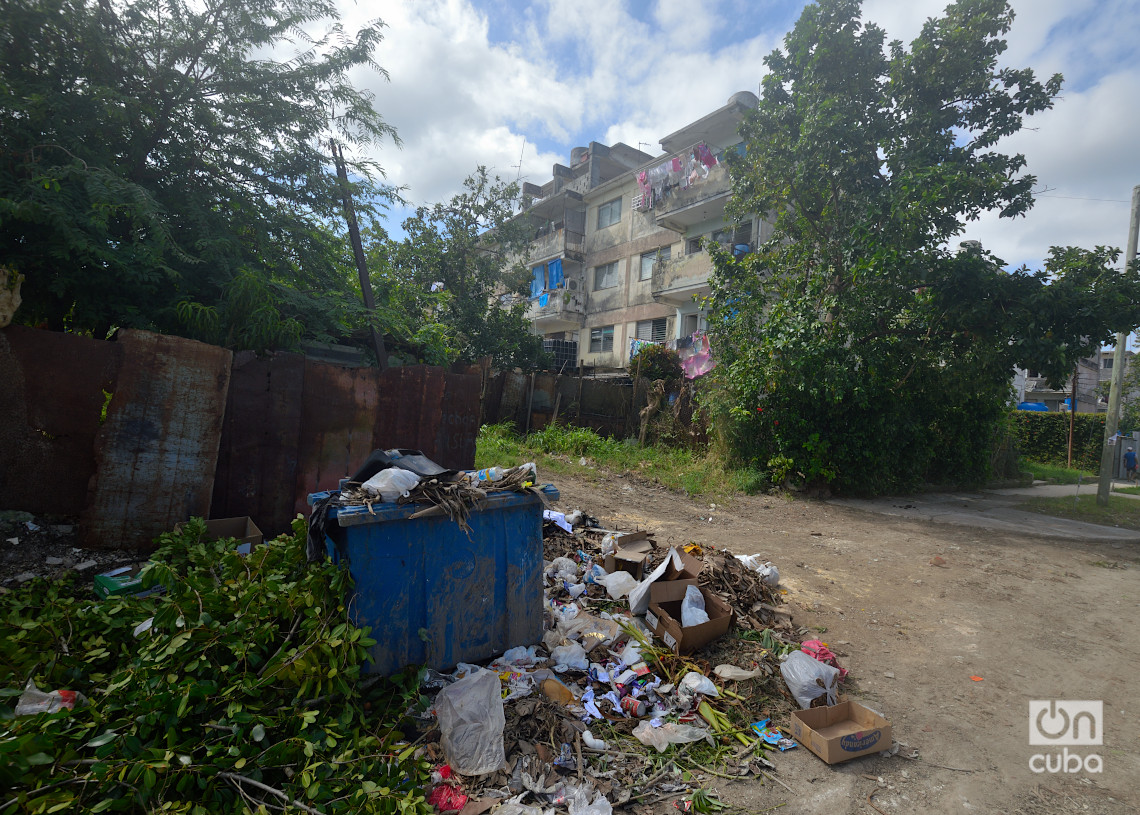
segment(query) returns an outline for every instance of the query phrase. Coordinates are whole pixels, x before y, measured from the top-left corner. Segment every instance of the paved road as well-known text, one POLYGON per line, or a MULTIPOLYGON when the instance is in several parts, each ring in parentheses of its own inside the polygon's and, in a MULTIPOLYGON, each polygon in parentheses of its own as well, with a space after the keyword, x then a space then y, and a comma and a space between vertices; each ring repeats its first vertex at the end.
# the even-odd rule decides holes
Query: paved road
MULTIPOLYGON (((1019 509, 1018 505, 1028 497, 1058 497, 1095 494, 1097 485, 1093 482, 1082 485, 1055 485, 1039 483, 1031 487, 990 490, 973 493, 937 493, 912 496, 869 499, 831 499, 830 503, 892 516, 1050 538, 1089 541, 1140 543, 1140 532, 1059 518, 1019 509)), ((1140 496, 1125 495, 1130 498, 1140 500, 1140 496)), ((1117 486, 1126 486, 1125 482, 1117 482, 1117 486)))

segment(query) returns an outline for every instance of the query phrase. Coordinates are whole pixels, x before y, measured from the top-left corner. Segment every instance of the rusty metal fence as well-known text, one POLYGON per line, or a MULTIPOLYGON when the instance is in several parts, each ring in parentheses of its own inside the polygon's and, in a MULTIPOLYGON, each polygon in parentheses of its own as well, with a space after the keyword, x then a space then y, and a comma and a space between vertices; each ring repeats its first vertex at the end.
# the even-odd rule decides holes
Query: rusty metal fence
POLYGON ((41 515, 80 516, 83 543, 91 547, 147 547, 155 536, 194 514, 208 517, 251 516, 268 535, 285 531, 311 491, 333 488, 376 448, 413 447, 447 467, 472 468, 479 423, 481 376, 422 366, 389 369, 343 368, 287 353, 261 358, 179 338, 126 329, 112 342, 12 326, 0 331, 0 509, 24 509, 41 515))

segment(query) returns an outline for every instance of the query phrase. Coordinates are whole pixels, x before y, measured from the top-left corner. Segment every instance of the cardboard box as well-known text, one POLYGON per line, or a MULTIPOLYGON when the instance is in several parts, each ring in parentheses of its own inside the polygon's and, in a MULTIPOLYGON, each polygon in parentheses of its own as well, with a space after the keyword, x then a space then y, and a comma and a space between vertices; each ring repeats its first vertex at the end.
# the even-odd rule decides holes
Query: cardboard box
POLYGON ((136 596, 143 597, 165 590, 160 585, 144 591, 139 574, 146 563, 140 563, 118 568, 95 576, 93 588, 96 595, 102 600, 112 596, 136 596))
POLYGON ((681 605, 688 586, 697 584, 696 578, 676 580, 659 580, 650 587, 650 605, 645 617, 647 626, 653 630, 655 636, 660 639, 678 655, 689 653, 722 636, 731 628, 734 614, 732 607, 718 596, 707 590, 701 589, 709 619, 708 623, 687 627, 681 627, 681 605))
POLYGON ((662 580, 666 581, 689 580, 695 580, 699 575, 703 568, 703 562, 679 549, 677 549, 683 565, 681 569, 677 569, 674 565, 671 558, 669 562, 662 580))
POLYGON ((654 545, 648 539, 648 532, 641 531, 628 533, 617 537, 615 541, 617 553, 605 556, 604 567, 608 574, 619 570, 628 572, 639 581, 643 579, 648 556, 652 551, 654 545))
POLYGON ((262 544, 265 536, 248 515, 234 518, 216 519, 206 521, 207 539, 212 541, 224 538, 235 538, 238 542, 237 551, 241 554, 249 554, 252 548, 262 544))
POLYGON ((791 731, 794 738, 829 764, 835 764, 868 754, 888 749, 892 744, 892 729, 890 723, 876 712, 854 701, 848 700, 833 706, 792 711, 791 731))

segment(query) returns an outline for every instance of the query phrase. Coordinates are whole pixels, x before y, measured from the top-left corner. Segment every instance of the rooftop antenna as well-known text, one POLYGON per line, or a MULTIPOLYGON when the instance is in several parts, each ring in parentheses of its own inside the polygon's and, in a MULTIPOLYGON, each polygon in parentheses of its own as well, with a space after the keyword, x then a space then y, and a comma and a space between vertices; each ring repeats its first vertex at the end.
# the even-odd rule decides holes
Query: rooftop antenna
MULTIPOLYGON (((640 142, 639 140, 638 144, 638 148, 640 152, 642 146, 652 146, 652 143, 640 142)), ((646 151, 641 151, 644 152, 646 151)))
POLYGON ((523 155, 525 151, 525 139, 524 137, 520 151, 520 156, 518 164, 514 165, 517 169, 516 182, 517 184, 521 178, 521 171, 523 155))

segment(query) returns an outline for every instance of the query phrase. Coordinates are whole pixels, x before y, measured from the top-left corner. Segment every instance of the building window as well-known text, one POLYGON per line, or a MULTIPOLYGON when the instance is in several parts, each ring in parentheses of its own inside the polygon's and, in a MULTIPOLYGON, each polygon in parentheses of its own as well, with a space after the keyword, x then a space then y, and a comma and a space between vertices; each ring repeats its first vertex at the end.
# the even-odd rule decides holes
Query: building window
POLYGON ((686 255, 689 255, 697 253, 701 251, 701 236, 698 236, 687 239, 685 250, 686 255))
POLYGON ((682 328, 681 337, 689 337, 698 330, 699 324, 699 315, 694 314, 683 315, 682 322, 682 328))
POLYGON ((667 318, 664 317, 651 320, 639 321, 636 326, 636 337, 640 340, 655 342, 659 343, 665 341, 667 328, 667 318))
POLYGON ((613 348, 614 334, 614 326, 610 325, 604 327, 591 329, 590 338, 590 353, 597 353, 612 352, 613 348))
POLYGON ((596 291, 615 287, 619 285, 618 276, 618 263, 615 261, 608 264, 596 267, 593 290, 596 291))
POLYGON ((597 228, 599 229, 607 227, 617 223, 621 220, 621 208, 622 198, 618 197, 599 206, 598 211, 597 228))
POLYGON ((666 246, 654 251, 642 254, 640 257, 640 263, 639 280, 643 281, 652 279, 653 266, 658 260, 665 261, 669 260, 671 256, 671 247, 666 246))
POLYGON ((1113 366, 1113 357, 1104 357, 1102 361, 1104 370, 1111 369, 1113 366))

